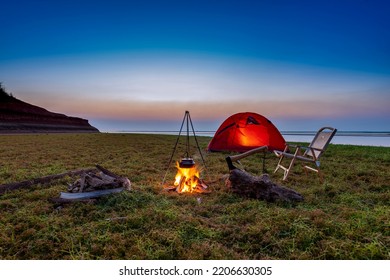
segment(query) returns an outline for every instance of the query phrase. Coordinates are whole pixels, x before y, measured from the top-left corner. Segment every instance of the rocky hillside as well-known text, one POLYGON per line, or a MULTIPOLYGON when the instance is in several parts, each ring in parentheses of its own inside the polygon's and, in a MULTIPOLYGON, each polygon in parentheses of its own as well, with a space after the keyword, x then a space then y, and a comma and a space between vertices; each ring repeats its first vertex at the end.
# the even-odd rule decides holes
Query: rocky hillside
POLYGON ((37 133, 68 132, 99 132, 97 129, 89 124, 88 120, 80 118, 67 116, 63 114, 55 113, 49 111, 43 108, 29 104, 18 99, 7 93, 0 84, 0 133, 37 133))

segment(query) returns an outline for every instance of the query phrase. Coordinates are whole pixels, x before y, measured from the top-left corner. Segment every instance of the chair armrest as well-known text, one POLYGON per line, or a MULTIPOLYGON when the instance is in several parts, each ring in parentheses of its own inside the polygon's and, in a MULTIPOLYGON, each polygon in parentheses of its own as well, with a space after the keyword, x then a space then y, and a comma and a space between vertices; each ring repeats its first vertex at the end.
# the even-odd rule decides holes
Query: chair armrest
POLYGON ((284 152, 294 153, 294 150, 296 151, 300 151, 302 149, 307 150, 308 148, 304 146, 293 144, 286 144, 286 146, 284 150, 284 152), (293 148, 293 149, 289 149, 292 148, 293 148))
POLYGON ((308 147, 308 149, 319 151, 323 151, 322 152, 326 150, 318 148, 312 147, 308 147))
POLYGON ((307 150, 313 150, 320 151, 324 151, 324 149, 323 149, 312 147, 297 145, 291 144, 293 145, 289 144, 285 144, 288 145, 290 147, 302 149, 307 150))

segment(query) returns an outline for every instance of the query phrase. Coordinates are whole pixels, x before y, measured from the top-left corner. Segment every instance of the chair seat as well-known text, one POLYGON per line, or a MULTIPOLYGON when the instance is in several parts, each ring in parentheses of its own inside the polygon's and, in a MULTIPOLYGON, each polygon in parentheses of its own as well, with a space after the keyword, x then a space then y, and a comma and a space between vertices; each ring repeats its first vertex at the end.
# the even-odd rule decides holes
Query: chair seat
POLYGON ((300 156, 289 153, 278 151, 274 151, 274 153, 275 153, 277 157, 281 157, 283 155, 285 157, 289 158, 293 158, 295 157, 297 159, 308 162, 314 162, 316 161, 312 158, 309 158, 304 156, 300 156))

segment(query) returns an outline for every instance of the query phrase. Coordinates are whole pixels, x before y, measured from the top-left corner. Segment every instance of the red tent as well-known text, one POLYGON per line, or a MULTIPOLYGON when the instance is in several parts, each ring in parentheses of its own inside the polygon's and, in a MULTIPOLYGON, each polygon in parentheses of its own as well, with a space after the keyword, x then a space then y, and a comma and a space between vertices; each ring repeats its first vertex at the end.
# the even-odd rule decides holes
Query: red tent
POLYGON ((257 147, 264 146, 268 146, 268 150, 283 150, 286 143, 283 137, 276 127, 265 117, 256 113, 248 112, 244 112, 240 113, 237 113, 231 116, 224 121, 216 132, 208 147, 208 151, 227 151, 244 152, 257 147))

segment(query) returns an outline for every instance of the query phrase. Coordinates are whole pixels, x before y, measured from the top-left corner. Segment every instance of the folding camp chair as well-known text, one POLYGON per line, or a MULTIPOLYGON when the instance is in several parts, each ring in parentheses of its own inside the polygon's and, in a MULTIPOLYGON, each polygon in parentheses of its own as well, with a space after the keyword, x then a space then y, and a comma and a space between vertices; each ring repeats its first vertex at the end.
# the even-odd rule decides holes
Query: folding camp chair
POLYGON ((286 144, 285 149, 281 151, 274 150, 275 155, 280 158, 274 173, 276 173, 279 168, 284 170, 283 180, 286 180, 296 160, 302 161, 304 163, 314 164, 314 167, 306 165, 303 166, 305 170, 311 170, 318 173, 322 181, 322 175, 320 171, 320 163, 319 159, 326 149, 331 140, 336 133, 337 129, 329 127, 322 127, 316 134, 314 138, 308 147, 286 144), (286 158, 292 158, 288 167, 283 166, 282 161, 286 158), (293 148, 295 150, 293 153, 293 148))

